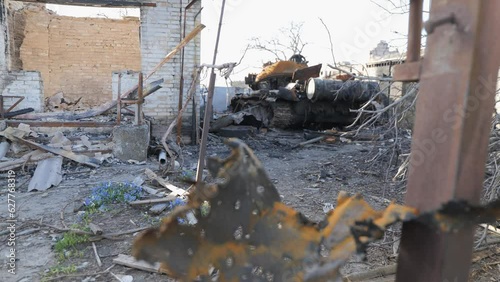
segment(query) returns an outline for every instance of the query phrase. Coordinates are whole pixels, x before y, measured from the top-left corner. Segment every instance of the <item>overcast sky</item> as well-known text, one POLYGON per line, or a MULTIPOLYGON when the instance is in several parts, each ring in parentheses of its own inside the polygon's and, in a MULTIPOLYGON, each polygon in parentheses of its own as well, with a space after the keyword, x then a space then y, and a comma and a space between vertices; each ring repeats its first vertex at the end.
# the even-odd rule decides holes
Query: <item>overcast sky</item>
MULTIPOLYGON (((369 58, 369 51, 375 47, 380 40, 385 40, 394 48, 404 52, 406 48, 406 37, 408 26, 408 14, 401 13, 401 9, 394 8, 393 3, 397 6, 405 0, 351 0, 347 1, 329 0, 316 0, 312 1, 296 0, 254 0, 250 1, 238 0, 227 0, 218 54, 217 63, 235 62, 239 61, 247 45, 251 42, 251 38, 258 37, 265 41, 274 38, 284 38, 279 29, 288 27, 291 22, 298 23, 303 23, 302 38, 307 44, 302 53, 311 64, 332 62, 330 43, 327 31, 320 21, 322 19, 330 31, 332 38, 334 55, 337 61, 349 61, 353 63, 366 63, 369 58), (386 9, 396 13, 390 15, 386 9)), ((201 59, 202 63, 211 63, 212 59, 220 11, 222 0, 202 0, 203 11, 202 16, 202 23, 207 26, 202 33, 202 50, 201 59)), ((270 53, 250 49, 246 54, 241 64, 235 70, 232 80, 242 80, 250 72, 258 72, 263 64, 268 61, 274 61, 275 57, 270 53)), ((138 9, 116 10, 79 7, 47 5, 47 7, 65 15, 83 16, 96 15, 111 17, 118 17, 122 15, 139 16, 138 9)), ((224 85, 224 81, 218 80, 217 85, 224 85)), ((428 10, 428 0, 426 3, 424 10, 428 10)))

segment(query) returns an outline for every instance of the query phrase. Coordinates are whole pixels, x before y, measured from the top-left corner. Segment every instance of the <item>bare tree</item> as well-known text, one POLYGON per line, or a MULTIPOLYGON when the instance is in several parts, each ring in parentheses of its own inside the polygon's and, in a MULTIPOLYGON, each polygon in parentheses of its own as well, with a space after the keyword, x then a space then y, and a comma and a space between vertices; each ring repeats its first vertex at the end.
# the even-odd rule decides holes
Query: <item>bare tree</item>
POLYGON ((292 22, 286 27, 279 28, 280 36, 276 36, 270 39, 266 40, 256 37, 250 39, 251 42, 249 46, 250 49, 258 50, 268 52, 275 56, 275 60, 286 60, 290 57, 295 54, 301 54, 303 50, 308 43, 303 41, 302 36, 301 38, 302 32, 303 22, 299 23, 292 22))

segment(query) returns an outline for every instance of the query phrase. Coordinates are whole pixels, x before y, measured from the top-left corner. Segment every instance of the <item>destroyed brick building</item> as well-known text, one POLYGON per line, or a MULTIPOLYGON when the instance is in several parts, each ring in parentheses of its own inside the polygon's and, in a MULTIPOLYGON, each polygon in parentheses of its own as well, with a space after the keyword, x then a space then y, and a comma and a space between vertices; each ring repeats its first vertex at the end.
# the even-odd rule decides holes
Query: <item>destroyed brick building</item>
MULTIPOLYGON (((117 97, 118 85, 118 76, 121 72, 121 92, 127 92, 129 86, 137 83, 139 70, 147 76, 182 39, 184 26, 181 20, 185 13, 185 33, 190 32, 200 20, 199 13, 202 1, 193 4, 188 11, 182 12, 186 4, 181 1, 161 0, 150 3, 143 1, 120 1, 119 5, 110 1, 82 1, 80 5, 134 7, 140 9, 140 18, 128 17, 117 19, 61 16, 47 9, 44 3, 78 5, 80 1, 32 1, 24 2, 7 0, 1 2, 0 33, 0 46, 4 51, 0 56, 0 92, 3 96, 4 108, 8 108, 17 100, 8 96, 20 96, 24 98, 14 110, 32 108, 37 112, 45 111, 45 99, 61 92, 67 101, 79 101, 78 105, 79 109, 88 109, 105 103, 117 97)), ((165 125, 177 116, 181 84, 181 54, 179 51, 170 61, 159 69, 145 83, 163 78, 162 88, 144 100, 143 110, 145 115, 153 119, 153 127, 165 125)), ((199 35, 184 47, 184 97, 191 82, 191 71, 199 64, 200 38, 199 35)), ((192 107, 190 104, 183 117, 185 133, 192 128, 192 107)))

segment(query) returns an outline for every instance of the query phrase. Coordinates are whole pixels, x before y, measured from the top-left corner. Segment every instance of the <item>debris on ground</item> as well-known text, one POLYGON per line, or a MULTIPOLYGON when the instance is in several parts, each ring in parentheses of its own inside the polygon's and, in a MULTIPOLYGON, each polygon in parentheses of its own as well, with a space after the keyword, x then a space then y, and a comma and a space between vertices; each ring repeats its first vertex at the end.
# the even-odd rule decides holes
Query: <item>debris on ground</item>
POLYGON ((217 281, 235 281, 273 277, 281 281, 329 281, 340 277, 340 269, 353 254, 365 252, 367 244, 383 237, 385 229, 400 221, 419 221, 440 232, 452 232, 464 226, 481 222, 493 222, 500 217, 500 200, 484 207, 473 207, 463 202, 450 202, 437 211, 420 214, 416 209, 391 203, 385 210, 376 211, 358 194, 350 198, 346 193, 339 193, 336 208, 326 214, 326 218, 318 223, 312 222, 296 211, 282 203, 279 194, 258 160, 248 146, 236 139, 229 139, 226 144, 232 148, 232 154, 227 159, 209 159, 207 167, 214 177, 223 178, 226 182, 210 185, 199 182, 189 195, 188 204, 177 208, 162 222, 161 227, 147 230, 135 240, 133 251, 135 257, 152 263, 161 262, 160 271, 184 281, 192 281, 198 278, 209 280, 217 269, 217 281), (178 218, 194 211, 198 223, 194 225, 183 223, 178 218), (202 212, 202 205, 208 204, 208 211, 202 212))

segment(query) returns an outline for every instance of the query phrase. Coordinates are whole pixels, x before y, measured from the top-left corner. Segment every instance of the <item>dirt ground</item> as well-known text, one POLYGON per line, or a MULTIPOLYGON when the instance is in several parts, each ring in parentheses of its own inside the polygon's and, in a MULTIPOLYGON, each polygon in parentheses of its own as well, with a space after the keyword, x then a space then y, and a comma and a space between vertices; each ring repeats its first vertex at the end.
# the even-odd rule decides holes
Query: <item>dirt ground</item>
MULTIPOLYGON (((133 281, 171 281, 167 276, 116 265, 107 272, 101 273, 113 265, 112 260, 120 254, 130 254, 133 239, 137 232, 118 236, 112 240, 105 239, 94 242, 102 263, 101 268, 97 264, 92 244, 88 242, 76 245, 62 260, 53 249, 56 241, 61 239, 63 233, 57 229, 83 224, 82 213, 77 211, 85 198, 89 196, 93 187, 108 181, 132 181, 138 176, 142 175, 147 167, 160 174, 158 161, 153 157, 144 165, 118 163, 106 164, 95 170, 72 163, 65 163, 63 183, 44 192, 27 192, 27 182, 34 168, 27 168, 26 172, 17 171, 16 180, 18 184, 15 197, 17 211, 16 236, 16 275, 7 272, 9 250, 7 245, 8 233, 2 232, 0 281, 118 281, 114 276, 127 275, 133 277, 133 281), (68 273, 53 271, 64 267, 72 268, 68 273)), ((369 161, 389 141, 342 143, 321 143, 299 148, 293 148, 297 143, 305 141, 302 132, 273 130, 246 140, 266 169, 281 195, 283 202, 298 210, 313 221, 320 221, 329 207, 335 207, 337 194, 342 190, 352 193, 362 193, 368 202, 376 208, 384 208, 392 198, 400 203, 404 200, 405 184, 386 181, 387 163, 369 161)), ((166 212, 157 216, 149 214, 150 205, 132 207, 126 204, 115 204, 107 212, 97 212, 87 215, 86 220, 99 226, 107 233, 119 232, 157 225, 166 212)), ((366 259, 353 258, 342 270, 345 275, 396 263, 399 232, 399 226, 393 226, 386 234, 385 239, 370 246, 366 259)), ((500 243, 475 253, 470 281, 500 281, 500 243)), ((185 146, 180 160, 181 170, 194 173, 199 149, 194 146, 185 146)), ((211 137, 207 155, 225 157, 230 152, 217 137, 211 137)), ((170 182, 182 188, 188 188, 189 184, 182 182, 178 172, 168 175, 170 182)), ((7 230, 6 209, 2 208, 0 232, 7 230)), ((0 198, 2 205, 7 205, 7 189, 2 187, 0 198)), ((394 281, 394 275, 376 281, 394 281)))

